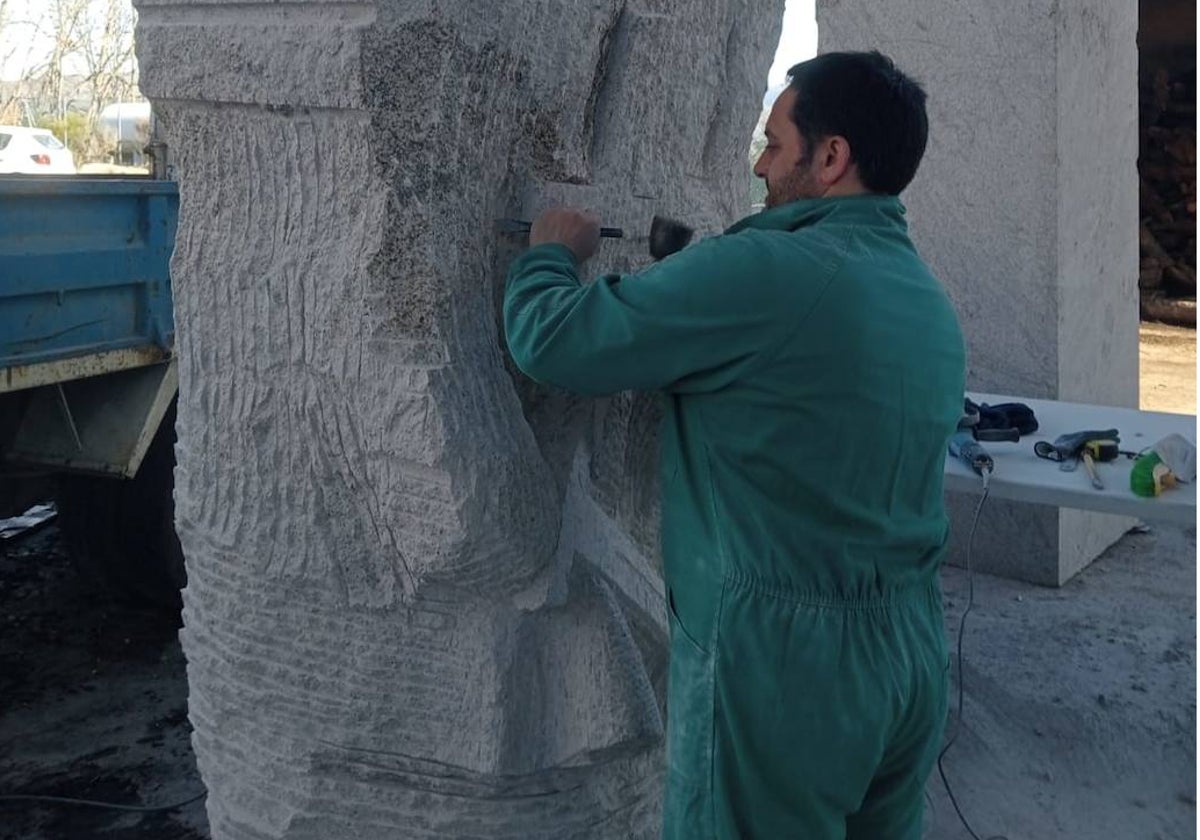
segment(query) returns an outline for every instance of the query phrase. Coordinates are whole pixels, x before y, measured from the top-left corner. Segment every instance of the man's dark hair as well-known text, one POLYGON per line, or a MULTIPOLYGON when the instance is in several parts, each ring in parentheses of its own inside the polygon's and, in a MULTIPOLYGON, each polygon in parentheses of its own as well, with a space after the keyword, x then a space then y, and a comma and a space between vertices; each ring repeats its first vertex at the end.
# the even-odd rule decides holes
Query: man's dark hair
POLYGON ((891 60, 877 51, 827 53, 793 66, 788 72, 789 86, 798 93, 791 115, 809 151, 821 139, 837 135, 846 138, 864 186, 872 192, 897 195, 909 184, 916 172, 926 147, 928 127, 925 105, 926 95, 921 86, 899 70, 891 60))

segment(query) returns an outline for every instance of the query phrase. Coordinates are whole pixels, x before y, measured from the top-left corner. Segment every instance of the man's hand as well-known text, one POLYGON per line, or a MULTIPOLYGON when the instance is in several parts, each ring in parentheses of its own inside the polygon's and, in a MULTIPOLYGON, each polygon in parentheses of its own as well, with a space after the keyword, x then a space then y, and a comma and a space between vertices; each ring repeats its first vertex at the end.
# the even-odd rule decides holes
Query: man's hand
POLYGON ((595 254, 599 245, 599 220, 591 214, 573 208, 562 207, 549 209, 541 213, 532 225, 530 233, 530 246, 551 243, 563 244, 572 251, 579 262, 584 262, 595 254))

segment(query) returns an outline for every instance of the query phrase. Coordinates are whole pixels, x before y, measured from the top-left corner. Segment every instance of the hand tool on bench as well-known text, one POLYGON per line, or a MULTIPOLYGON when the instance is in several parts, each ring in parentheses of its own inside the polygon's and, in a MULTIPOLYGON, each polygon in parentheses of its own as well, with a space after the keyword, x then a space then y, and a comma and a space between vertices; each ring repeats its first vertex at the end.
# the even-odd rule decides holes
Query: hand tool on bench
POLYGON ((1044 459, 1058 462, 1062 471, 1074 471, 1082 460, 1094 487, 1098 490, 1104 490, 1104 485, 1095 468, 1095 460, 1113 460, 1119 453, 1119 432, 1115 428, 1106 430, 1085 430, 1061 435, 1052 442, 1040 441, 1035 444, 1034 450, 1036 455, 1044 459))
POLYGON ((957 428, 949 443, 950 454, 958 458, 977 474, 985 478, 995 469, 994 461, 980 442, 1019 441, 1021 435, 1036 431, 1038 425, 1031 409, 1021 403, 1008 403, 996 406, 979 405, 968 399, 964 399, 964 411, 957 428))
POLYGON ((1080 457, 1088 473, 1094 488, 1098 490, 1104 490, 1104 484, 1096 470, 1095 463, 1115 460, 1119 454, 1119 444, 1112 440, 1091 440, 1086 442, 1080 452, 1080 457))

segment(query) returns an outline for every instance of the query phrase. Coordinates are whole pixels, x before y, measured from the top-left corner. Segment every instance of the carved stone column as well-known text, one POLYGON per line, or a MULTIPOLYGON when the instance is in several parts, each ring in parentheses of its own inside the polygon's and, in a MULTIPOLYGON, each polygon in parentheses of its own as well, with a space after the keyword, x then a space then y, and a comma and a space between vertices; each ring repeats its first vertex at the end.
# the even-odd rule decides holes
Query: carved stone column
POLYGON ((506 266, 522 244, 497 232, 496 218, 531 215, 548 200, 586 205, 632 235, 601 250, 596 269, 626 269, 647 261, 645 231, 654 212, 680 216, 711 232, 745 212, 747 147, 781 22, 782 0, 752 4, 733 0, 270 2, 140 0, 138 42, 142 81, 164 128, 181 188, 181 219, 172 267, 180 364, 176 490, 178 529, 189 567, 183 627, 194 741, 214 838, 652 837, 659 828, 665 639, 656 533, 655 402, 649 397, 580 401, 525 381, 507 362, 496 320, 506 266))

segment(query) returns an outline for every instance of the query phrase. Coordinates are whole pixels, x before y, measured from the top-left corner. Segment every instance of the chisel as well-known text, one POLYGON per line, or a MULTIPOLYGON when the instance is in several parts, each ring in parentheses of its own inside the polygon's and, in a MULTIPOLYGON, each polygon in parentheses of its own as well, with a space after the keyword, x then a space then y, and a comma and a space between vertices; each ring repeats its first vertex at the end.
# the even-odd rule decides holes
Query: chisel
MULTIPOLYGON (((505 233, 529 233, 532 225, 530 221, 506 218, 498 220, 500 226, 500 230, 505 233)), ((624 232, 621 228, 609 227, 601 227, 599 234, 601 238, 624 238, 624 232)))

